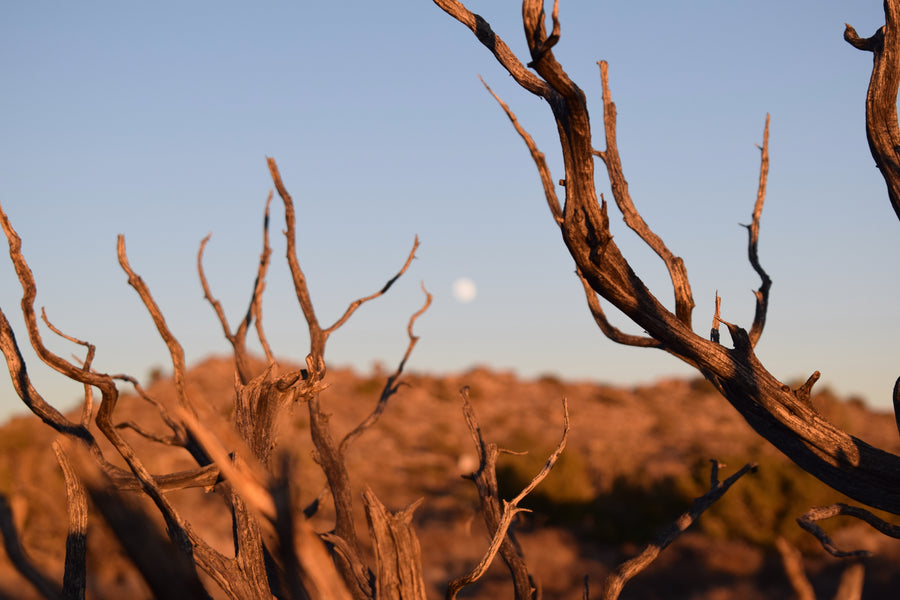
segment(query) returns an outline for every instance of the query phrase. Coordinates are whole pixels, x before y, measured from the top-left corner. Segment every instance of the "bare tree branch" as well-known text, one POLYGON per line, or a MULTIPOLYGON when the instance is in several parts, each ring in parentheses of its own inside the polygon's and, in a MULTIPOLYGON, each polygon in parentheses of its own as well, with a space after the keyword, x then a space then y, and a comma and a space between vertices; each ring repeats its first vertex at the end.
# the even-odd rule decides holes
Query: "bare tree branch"
POLYGON ((625 584, 652 563, 662 551, 676 539, 707 509, 725 494, 732 485, 745 474, 755 471, 757 464, 747 464, 723 482, 718 480, 719 461, 712 460, 711 485, 709 492, 695 499, 689 510, 657 534, 656 538, 637 556, 622 564, 612 573, 605 580, 601 597, 605 600, 614 600, 618 598, 625 584))
POLYGON ((407 330, 409 341, 406 351, 397 368, 388 378, 383 388, 378 402, 374 410, 358 425, 344 436, 339 445, 339 453, 343 456, 351 443, 376 423, 385 410, 388 401, 399 389, 398 381, 409 358, 419 338, 413 334, 413 326, 416 321, 429 307, 432 301, 432 296, 425 288, 423 283, 422 289, 426 296, 425 302, 421 308, 409 318, 407 330))
MULTIPOLYGON (((627 214, 632 209, 626 194, 627 184, 616 160, 615 108, 604 84, 604 126, 608 147, 601 153, 594 152, 586 98, 555 59, 546 34, 542 0, 524 0, 523 20, 534 69, 546 85, 525 88, 544 97, 556 123, 565 174, 565 199, 561 232, 578 271, 593 290, 659 343, 659 347, 699 370, 736 408, 751 427, 801 467, 831 487, 871 507, 900 514, 900 457, 868 444, 834 426, 815 410, 813 406, 770 373, 755 355, 752 346, 763 321, 757 316, 753 339, 742 327, 717 320, 728 327, 734 345, 729 349, 694 332, 689 324, 690 295, 680 280, 684 272, 674 258, 666 262, 675 273, 675 313, 669 311, 647 287, 622 254, 610 231, 606 204, 597 196, 593 162, 598 153, 607 165, 607 175, 620 209, 627 214)), ((889 2, 885 39, 893 41, 900 2, 889 2)), ((894 89, 883 91, 886 97, 896 93, 896 79, 875 79, 875 86, 894 89)), ((502 59, 499 63, 513 73, 514 63, 502 59)), ((879 101, 893 110, 896 124, 896 102, 879 101)), ((463 9, 457 7, 453 13, 460 20, 463 9)), ((446 11, 446 2, 435 0, 446 11)), ((601 83, 606 78, 601 64, 601 83)), ((892 61, 895 54, 883 52, 892 61)))
POLYGON ((165 319, 159 307, 156 303, 143 279, 134 272, 129 264, 126 252, 124 236, 119 235, 117 239, 117 252, 120 266, 128 276, 128 283, 135 289, 153 320, 159 334, 165 343, 169 351, 173 367, 173 376, 177 395, 180 404, 193 412, 196 410, 188 398, 185 386, 185 361, 183 348, 166 324, 165 319))
POLYGON ((515 115, 506 103, 486 84, 479 75, 480 80, 487 90, 499 104, 528 148, 540 176, 547 202, 553 216, 557 223, 561 225, 563 221, 562 211, 550 171, 543 153, 539 151, 533 139, 521 125, 515 115))
POLYGON ((475 482, 491 541, 490 546, 477 565, 467 573, 450 582, 445 596, 447 600, 454 600, 462 588, 478 580, 485 572, 499 552, 510 571, 514 581, 515 597, 519 600, 535 598, 536 587, 532 577, 528 571, 521 551, 510 529, 515 515, 528 509, 519 508, 518 504, 544 480, 558 460, 566 445, 569 431, 569 417, 567 401, 563 398, 564 428, 561 440, 540 471, 522 491, 509 501, 500 500, 496 478, 496 462, 498 451, 496 444, 485 444, 476 416, 469 400, 468 387, 461 390, 465 418, 480 458, 478 471, 468 477, 475 482))
POLYGON ((68 600, 78 600, 84 598, 86 586, 87 534, 88 519, 87 500, 87 494, 76 474, 73 466, 59 440, 53 442, 53 448, 64 477, 66 492, 68 524, 68 530, 66 543, 65 564, 63 583, 63 596, 68 600))
POLYGON ((600 69, 604 112, 604 129, 606 140, 606 150, 594 153, 601 158, 608 172, 613 196, 626 224, 662 259, 666 266, 673 285, 677 316, 686 326, 691 327, 691 314, 695 305, 683 260, 672 253, 661 239, 649 227, 636 208, 628 190, 628 185, 625 178, 617 145, 616 107, 611 98, 608 76, 608 64, 605 60, 598 63, 600 69))
MULTIPOLYGON (((269 210, 273 194, 270 190, 266 203, 263 226, 263 247, 251 298, 248 308, 236 332, 232 334, 228 321, 220 302, 212 294, 202 264, 204 249, 212 234, 207 235, 201 242, 198 254, 197 262, 198 272, 205 298, 210 302, 219 320, 226 338, 232 345, 237 369, 242 384, 248 383, 252 377, 246 345, 246 333, 253 319, 261 316, 261 299, 265 284, 265 278, 271 254, 268 235, 269 210)), ((270 363, 274 361, 262 329, 261 320, 257 320, 257 329, 259 337, 270 363)))
POLYGON ((761 280, 760 288, 755 292, 756 304, 754 319, 749 334, 751 345, 755 347, 763 331, 767 314, 769 293, 772 283, 771 279, 760 264, 758 254, 758 244, 760 221, 763 206, 765 199, 769 162, 768 144, 770 117, 767 113, 763 138, 763 144, 760 148, 761 152, 761 164, 757 197, 752 216, 751 224, 747 226, 749 239, 748 246, 749 261, 761 280))
MULTIPOLYGON (((54 326, 47 317, 45 309, 42 306, 41 313, 42 319, 49 329, 61 337, 76 344, 84 346, 87 350, 86 356, 82 365, 82 369, 90 370, 96 350, 94 345, 88 342, 80 340, 66 334, 54 326)), ((83 427, 88 427, 93 413, 93 389, 91 385, 84 383, 84 394, 85 400, 83 404, 81 423, 83 427)))
POLYGON ((855 48, 873 53, 873 68, 866 99, 866 132, 871 153, 886 183, 890 201, 899 219, 900 217, 900 136, 897 113, 897 96, 900 77, 900 3, 884 1, 885 24, 871 38, 860 38, 854 28, 847 23, 843 38, 855 48))
POLYGON ((863 521, 884 535, 890 537, 900 539, 900 526, 887 523, 866 509, 841 503, 837 503, 829 506, 812 508, 797 519, 798 524, 817 538, 824 549, 835 557, 864 557, 871 556, 870 552, 864 550, 852 551, 842 551, 837 548, 826 533, 816 522, 825 519, 841 515, 853 517, 863 521))
POLYGON ((434 0, 436 4, 448 14, 472 31, 480 42, 494 55, 497 60, 513 77, 522 87, 536 95, 542 96, 549 92, 549 87, 525 67, 502 40, 493 31, 488 23, 480 16, 469 11, 462 3, 455 0, 434 0))

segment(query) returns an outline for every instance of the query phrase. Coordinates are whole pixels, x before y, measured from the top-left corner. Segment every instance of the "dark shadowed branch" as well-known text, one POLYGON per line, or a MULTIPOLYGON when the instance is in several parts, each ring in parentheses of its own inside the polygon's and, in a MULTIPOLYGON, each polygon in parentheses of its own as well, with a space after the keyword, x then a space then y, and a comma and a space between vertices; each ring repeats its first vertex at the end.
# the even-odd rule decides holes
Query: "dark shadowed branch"
POLYGON ((629 580, 649 566, 663 550, 682 534, 700 515, 722 497, 735 482, 746 474, 755 471, 757 464, 747 464, 724 481, 719 481, 718 476, 719 462, 712 460, 711 486, 708 492, 695 500, 689 510, 657 534, 656 538, 637 556, 622 564, 612 573, 608 577, 604 583, 602 596, 603 600, 614 600, 618 598, 624 586, 629 580))

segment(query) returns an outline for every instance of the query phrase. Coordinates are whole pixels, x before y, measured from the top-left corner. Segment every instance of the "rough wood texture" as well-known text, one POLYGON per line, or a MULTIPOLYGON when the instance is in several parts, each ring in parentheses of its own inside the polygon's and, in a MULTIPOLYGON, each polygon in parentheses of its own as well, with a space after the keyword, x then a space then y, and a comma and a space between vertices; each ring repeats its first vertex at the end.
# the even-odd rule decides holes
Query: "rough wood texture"
MULTIPOLYGON (((560 34, 558 7, 554 6, 551 35, 547 34, 542 0, 524 0, 523 16, 533 72, 528 70, 493 33, 485 20, 454 0, 434 0, 437 5, 471 30, 524 89, 545 99, 556 123, 564 166, 564 203, 559 200, 555 186, 544 185, 545 194, 564 241, 588 290, 622 311, 657 344, 601 326, 612 340, 633 345, 656 345, 699 370, 719 390, 755 430, 803 468, 833 488, 869 506, 900 515, 900 457, 865 443, 822 418, 807 400, 808 388, 794 390, 774 377, 756 357, 753 346, 762 330, 765 314, 766 277, 758 295, 758 312, 750 331, 719 319, 728 329, 732 343, 731 348, 696 334, 691 325, 692 297, 684 266, 636 215, 616 146, 616 111, 611 99, 605 64, 601 63, 603 90, 603 125, 606 149, 595 150, 586 97, 555 58, 552 49, 560 34), (659 255, 669 269, 676 309, 670 312, 646 286, 623 255, 610 232, 606 201, 597 197, 594 164, 595 155, 603 162, 616 204, 628 223, 659 255)), ((874 52, 877 60, 868 99, 870 140, 896 208, 900 185, 900 170, 897 166, 896 149, 900 147, 896 116, 897 64, 900 59, 897 30, 900 0, 885 1, 886 23, 883 33, 854 45, 874 52)), ((758 199, 752 218, 757 222, 765 187, 765 171, 762 167, 758 199)), ((546 166, 542 155, 526 140, 543 179, 546 166)), ((599 323, 603 314, 591 303, 592 312, 599 323)), ((764 138, 762 149, 765 168, 767 142, 764 138)), ((751 261, 755 252, 751 225, 751 261)))

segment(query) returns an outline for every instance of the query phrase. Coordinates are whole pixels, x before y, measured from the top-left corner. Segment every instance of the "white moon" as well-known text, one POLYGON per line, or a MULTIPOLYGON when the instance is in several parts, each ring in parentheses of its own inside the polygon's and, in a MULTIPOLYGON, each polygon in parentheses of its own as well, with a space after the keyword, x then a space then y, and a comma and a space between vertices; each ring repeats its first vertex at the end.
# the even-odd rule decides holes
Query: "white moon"
POLYGON ((452 283, 452 292, 454 297, 458 302, 465 303, 471 302, 477 296, 477 289, 473 281, 467 278, 459 278, 452 283))

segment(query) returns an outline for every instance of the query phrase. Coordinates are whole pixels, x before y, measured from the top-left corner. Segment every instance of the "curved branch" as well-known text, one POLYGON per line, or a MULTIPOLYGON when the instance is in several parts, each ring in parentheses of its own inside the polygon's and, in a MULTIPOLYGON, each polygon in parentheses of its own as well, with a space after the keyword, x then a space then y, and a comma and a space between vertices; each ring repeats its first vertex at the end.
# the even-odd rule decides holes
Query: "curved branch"
POLYGON ((626 224, 662 259, 667 268, 673 286, 677 317, 688 326, 691 327, 691 314, 695 304, 693 299, 689 281, 683 260, 672 253, 661 239, 649 227, 636 208, 630 195, 627 182, 625 178, 617 145, 617 114, 615 105, 611 98, 608 79, 608 64, 605 60, 598 62, 600 68, 604 113, 604 129, 606 141, 606 150, 594 153, 600 157, 606 166, 613 196, 626 224))
MULTIPOLYGON (((807 400, 772 375, 756 357, 748 331, 726 322, 735 346, 730 349, 696 334, 688 324, 688 292, 677 292, 675 314, 668 310, 639 278, 612 238, 605 204, 597 199, 591 129, 585 95, 571 82, 549 50, 535 62, 535 68, 551 90, 543 95, 556 120, 565 171, 565 200, 561 230, 565 243, 579 271, 594 292, 613 305, 660 344, 661 348, 699 370, 741 414, 751 427, 802 468, 835 489, 868 506, 900 515, 900 457, 869 445, 843 431, 824 419, 807 400)), ((526 35, 531 49, 543 39, 540 0, 525 0, 526 35)), ((892 40, 900 2, 893 2, 888 15, 885 40, 892 40)), ((624 180, 612 175, 609 180, 621 190, 624 180)), ((613 164, 607 148, 605 160, 613 164)), ((615 111, 605 117, 610 124, 615 111)))
POLYGON ((543 96, 549 91, 548 86, 526 68, 512 52, 502 39, 494 33, 489 24, 479 15, 472 13, 460 2, 456 0, 434 0, 436 5, 473 32, 478 40, 494 55, 497 60, 523 88, 536 95, 543 96))
POLYGON ((487 90, 499 104, 527 146, 537 169, 543 186, 548 205, 557 224, 561 225, 563 221, 562 211, 549 168, 546 162, 545 156, 538 148, 532 137, 524 129, 508 105, 486 84, 479 75, 480 80, 487 90))
POLYGON ((761 154, 761 164, 757 197, 752 216, 751 224, 747 226, 749 239, 748 244, 748 253, 749 261, 761 280, 760 288, 755 292, 756 300, 755 315, 749 334, 751 345, 755 347, 764 329, 767 314, 769 293, 772 283, 770 278, 759 262, 758 251, 758 243, 760 222, 763 205, 765 200, 769 161, 768 144, 770 117, 767 113, 763 138, 763 144, 760 148, 761 154))
POLYGON ((864 550, 846 551, 839 550, 833 543, 828 535, 817 525, 817 521, 842 515, 856 518, 863 521, 884 535, 893 538, 900 539, 900 526, 888 523, 870 512, 862 508, 841 503, 837 503, 829 506, 812 508, 797 519, 799 525, 818 539, 823 548, 833 556, 842 558, 851 557, 864 557, 871 556, 870 552, 864 550))
POLYGON ((612 573, 608 576, 604 583, 602 596, 603 600, 614 600, 619 597, 622 589, 629 580, 642 571, 654 561, 661 552, 676 539, 707 509, 725 494, 732 485, 743 476, 756 470, 757 465, 753 463, 746 464, 738 471, 724 481, 718 481, 718 461, 712 460, 712 465, 710 490, 702 496, 695 499, 689 510, 657 534, 656 538, 637 556, 623 563, 612 573))
POLYGON ((168 348, 173 366, 173 375, 177 396, 180 404, 195 413, 195 410, 187 396, 185 381, 186 366, 183 348, 169 328, 159 307, 156 303, 143 279, 133 271, 128 261, 124 236, 119 235, 117 239, 117 253, 120 266, 127 275, 129 284, 135 289, 150 315, 160 336, 168 348))
POLYGON ((341 317, 336 320, 333 324, 323 331, 325 339, 332 333, 346 323, 355 311, 363 304, 381 296, 387 292, 392 286, 407 270, 415 257, 415 253, 420 244, 417 236, 415 236, 413 247, 409 253, 405 263, 397 273, 387 281, 385 285, 378 291, 368 296, 357 299, 350 304, 341 317))
MULTIPOLYGON (((81 366, 85 370, 90 370, 92 364, 96 349, 94 345, 86 341, 81 340, 66 334, 53 325, 49 320, 43 307, 42 306, 41 313, 42 319, 48 328, 59 336, 75 344, 84 346, 87 349, 86 356, 81 366)), ((93 413, 93 389, 91 385, 83 383, 85 400, 82 409, 82 413, 81 424, 87 428, 93 413)))
POLYGON ((396 370, 388 378, 383 388, 378 402, 374 410, 358 425, 344 436, 338 447, 338 451, 341 455, 345 454, 348 447, 356 439, 375 424, 383 413, 391 396, 397 392, 400 386, 398 381, 411 354, 419 339, 413 332, 413 327, 418 318, 429 308, 432 301, 432 296, 422 284, 422 289, 426 296, 426 300, 421 308, 410 317, 407 329, 409 340, 406 350, 396 370))
POLYGON ((265 338, 259 318, 261 314, 261 301, 262 293, 265 287, 265 278, 269 263, 271 252, 268 235, 269 211, 272 198, 272 190, 268 195, 264 214, 263 231, 263 247, 250 301, 247 311, 236 331, 232 334, 225 314, 220 302, 213 296, 204 271, 202 261, 205 248, 212 234, 208 234, 201 242, 197 259, 198 274, 205 297, 213 308, 223 329, 224 335, 232 346, 236 366, 242 384, 247 384, 252 378, 248 354, 246 348, 246 333, 253 319, 257 317, 257 330, 267 356, 273 362, 272 355, 265 338))
POLYGON ((898 218, 900 218, 900 131, 897 114, 897 93, 900 80, 900 6, 897 2, 884 2, 886 24, 870 38, 860 38, 853 27, 846 23, 844 39, 856 48, 873 53, 873 68, 866 99, 866 130, 870 151, 886 183, 890 201, 898 218))

